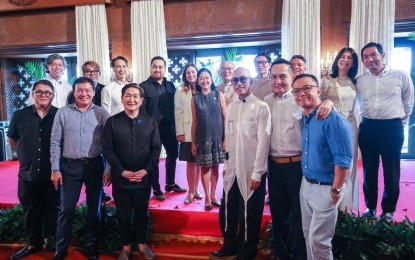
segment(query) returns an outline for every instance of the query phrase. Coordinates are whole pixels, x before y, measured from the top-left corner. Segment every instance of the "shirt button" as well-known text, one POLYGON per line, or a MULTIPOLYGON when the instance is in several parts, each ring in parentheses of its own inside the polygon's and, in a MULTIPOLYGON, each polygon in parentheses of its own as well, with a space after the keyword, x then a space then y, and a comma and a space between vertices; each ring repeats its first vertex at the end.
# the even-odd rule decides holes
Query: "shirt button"
POLYGON ((38 158, 38 161, 40 161, 40 158, 38 158))
POLYGON ((38 149, 38 151, 41 151, 41 149, 38 149))
POLYGON ((307 154, 307 152, 304 153, 307 154))
POLYGON ((308 140, 307 136, 305 139, 306 140, 308 140))

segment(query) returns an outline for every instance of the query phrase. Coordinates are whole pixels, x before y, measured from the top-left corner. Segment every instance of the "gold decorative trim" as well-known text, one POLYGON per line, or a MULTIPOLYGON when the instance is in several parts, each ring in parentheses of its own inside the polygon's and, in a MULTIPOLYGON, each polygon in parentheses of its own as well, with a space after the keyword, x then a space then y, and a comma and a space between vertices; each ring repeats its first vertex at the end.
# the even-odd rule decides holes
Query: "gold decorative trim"
POLYGON ((30 5, 31 5, 37 1, 38 0, 9 0, 10 3, 14 5, 24 7, 30 5))

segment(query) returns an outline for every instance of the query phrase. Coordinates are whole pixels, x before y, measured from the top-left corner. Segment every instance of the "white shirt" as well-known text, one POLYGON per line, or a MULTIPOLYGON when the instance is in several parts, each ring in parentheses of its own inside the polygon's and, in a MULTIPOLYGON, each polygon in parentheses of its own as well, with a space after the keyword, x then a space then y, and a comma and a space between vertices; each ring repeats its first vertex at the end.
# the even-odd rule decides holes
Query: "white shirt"
POLYGON ((191 104, 192 96, 192 90, 184 91, 183 86, 179 86, 176 92, 174 97, 175 109, 175 120, 176 136, 184 135, 185 139, 185 142, 192 142, 191 135, 191 128, 193 119, 192 116, 191 104))
MULTIPOLYGON (((58 81, 50 77, 49 73, 46 78, 43 79, 50 81, 54 87, 54 97, 52 101, 52 106, 59 108, 66 106, 67 102, 68 94, 72 91, 72 87, 67 81, 62 79, 58 80, 58 81)), ((31 89, 29 96, 28 105, 30 105, 34 104, 34 100, 32 96, 32 91, 31 89)))
MULTIPOLYGON (((267 171, 267 161, 271 128, 271 121, 269 108, 266 103, 260 100, 251 93, 244 101, 238 100, 231 103, 227 108, 225 127, 225 134, 226 146, 229 158, 226 162, 226 171, 223 181, 223 186, 225 193, 225 200, 227 205, 227 195, 233 184, 236 178, 239 189, 245 203, 245 225, 247 215, 246 208, 248 200, 253 193, 249 186, 249 182, 251 178, 260 182, 262 177, 267 171)), ((227 214, 227 207, 224 212, 227 214)), ((247 234, 245 231, 245 239, 247 234)))
POLYGON ((253 94, 261 100, 264 100, 265 96, 270 95, 268 94, 274 93, 274 91, 271 86, 271 82, 270 79, 266 78, 261 78, 259 79, 255 79, 251 86, 251 91, 252 89, 253 94))
POLYGON ((264 101, 268 104, 271 114, 271 121, 272 125, 270 145, 270 149, 269 154, 273 157, 289 157, 302 154, 302 120, 303 108, 297 105, 291 91, 286 92, 280 99, 277 94, 273 93, 266 96, 264 101))
POLYGON ((385 67, 383 71, 377 76, 369 72, 368 72, 357 78, 356 89, 357 87, 357 100, 359 104, 361 112, 361 115, 369 119, 388 119, 401 118, 404 124, 407 121, 413 109, 414 101, 414 87, 411 78, 405 73, 403 71, 392 69, 385 67))
POLYGON ((221 84, 217 86, 217 90, 222 92, 224 95, 227 106, 228 105, 232 102, 238 100, 238 96, 234 90, 232 85, 230 81, 226 86, 225 83, 221 83, 221 84))
POLYGON ((121 92, 122 88, 129 82, 122 83, 118 80, 114 80, 109 84, 101 90, 101 105, 111 116, 119 113, 124 110, 124 106, 123 106, 121 98, 122 94, 121 92))

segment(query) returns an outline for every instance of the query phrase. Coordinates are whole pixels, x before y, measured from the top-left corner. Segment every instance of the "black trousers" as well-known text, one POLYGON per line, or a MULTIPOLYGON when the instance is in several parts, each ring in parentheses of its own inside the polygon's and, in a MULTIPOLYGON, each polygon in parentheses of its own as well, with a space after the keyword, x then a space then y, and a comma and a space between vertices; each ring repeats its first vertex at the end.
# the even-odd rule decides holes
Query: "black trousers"
POLYGON ((124 189, 113 186, 113 195, 116 207, 116 212, 121 238, 122 245, 129 245, 132 243, 146 243, 149 223, 149 202, 151 190, 150 188, 140 189, 124 189))
POLYGON ((219 212, 219 218, 220 226, 224 240, 222 250, 227 254, 238 252, 238 259, 249 260, 255 259, 260 235, 260 230, 263 213, 265 190, 265 182, 266 176, 264 175, 258 188, 254 192, 247 202, 247 214, 246 218, 247 224, 247 239, 245 242, 245 216, 244 211, 245 209, 244 200, 240 192, 236 178, 228 194, 228 200, 226 206, 225 197, 225 192, 223 193, 223 197, 219 212), (227 216, 225 216, 225 210, 227 206, 227 216), (227 219, 227 227, 225 231, 226 223, 227 219))
POLYGON ((96 242, 98 225, 100 220, 100 207, 103 183, 102 181, 104 170, 104 165, 103 158, 101 157, 87 164, 83 165, 79 163, 62 160, 61 165, 61 171, 63 178, 63 183, 61 188, 62 196, 62 207, 59 213, 58 220, 58 225, 56 235, 57 244, 56 249, 57 252, 62 252, 66 251, 69 245, 69 241, 71 234, 73 219, 76 205, 79 199, 82 184, 85 184, 86 190, 87 212, 86 226, 83 240, 85 244, 94 243, 96 242))
POLYGON ((307 259, 307 255, 304 237, 302 229, 301 213, 299 192, 300 192, 302 177, 301 162, 296 162, 281 164, 277 163, 271 159, 269 159, 268 189, 269 195, 270 208, 272 220, 275 252, 278 259, 307 259))
POLYGON ((395 212, 397 203, 399 196, 400 169, 401 151, 404 139, 403 126, 400 119, 382 120, 376 120, 363 118, 359 128, 358 142, 361 150, 363 167, 364 181, 363 187, 366 206, 370 209, 376 209, 378 196, 378 180, 379 156, 382 160, 384 176, 384 191, 381 205, 383 212, 388 213, 395 212))
MULTIPOLYGON (((166 151, 167 156, 165 161, 166 173, 166 185, 171 185, 175 184, 176 161, 178 157, 178 143, 176 139, 176 135, 174 125, 171 123, 160 123, 159 128, 160 140, 166 151)), ((159 171, 158 166, 154 170, 154 180, 152 186, 154 190, 160 190, 159 171)))
POLYGON ((37 246, 43 244, 43 238, 55 236, 57 224, 58 211, 60 207, 60 197, 59 191, 56 191, 51 180, 46 180, 28 181, 19 177, 18 184, 18 196, 24 211, 25 227, 28 240, 28 244, 37 246))

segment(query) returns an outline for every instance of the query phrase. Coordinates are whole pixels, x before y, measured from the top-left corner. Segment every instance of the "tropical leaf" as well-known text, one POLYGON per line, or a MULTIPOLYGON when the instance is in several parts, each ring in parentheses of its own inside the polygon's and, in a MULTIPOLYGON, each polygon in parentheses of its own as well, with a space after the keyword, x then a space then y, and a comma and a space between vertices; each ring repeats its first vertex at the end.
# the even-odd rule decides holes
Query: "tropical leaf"
POLYGON ((22 66, 18 65, 18 67, 24 70, 29 74, 30 74, 32 78, 36 81, 46 77, 46 72, 44 71, 42 62, 34 61, 28 61, 22 66))
POLYGON ((414 41, 415 41, 415 32, 410 32, 409 34, 409 38, 407 39, 414 41))

